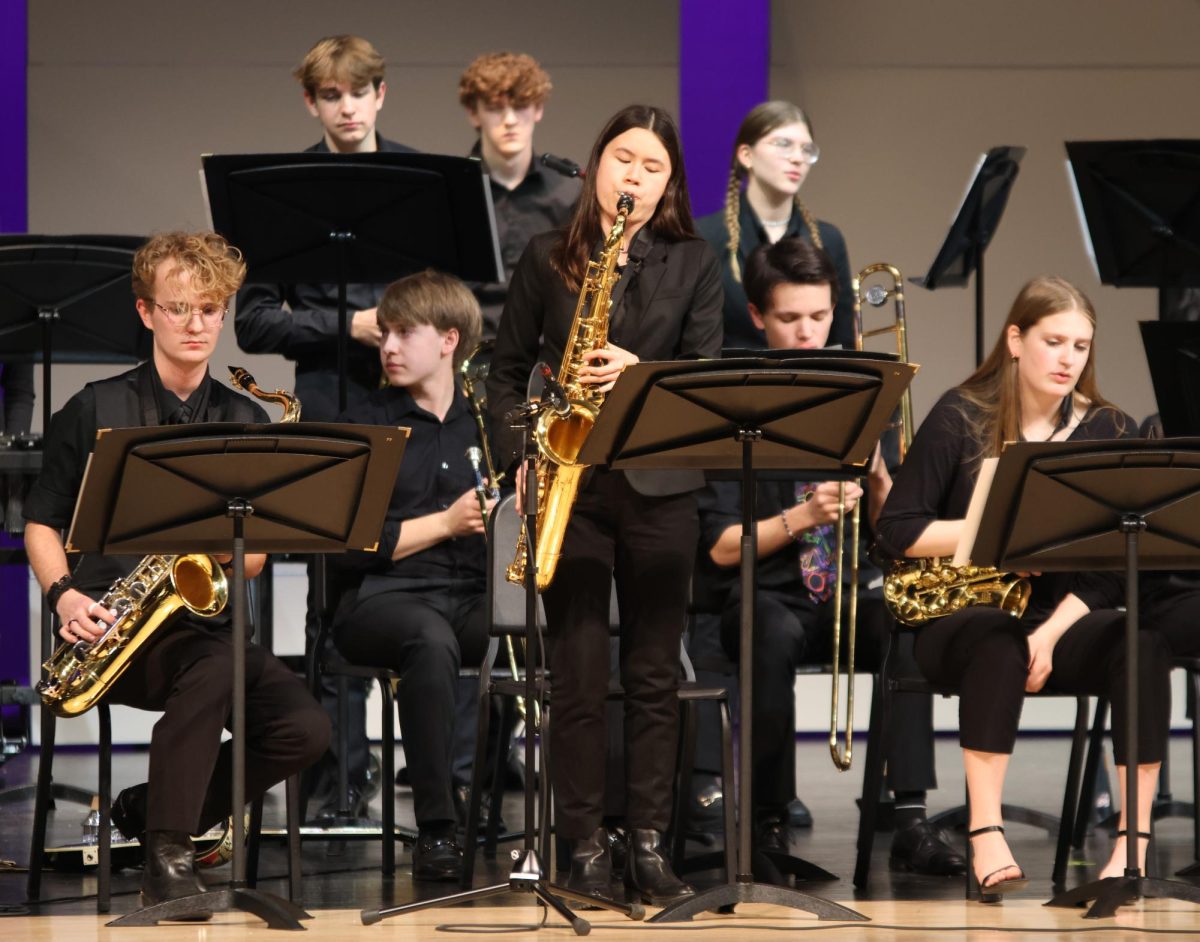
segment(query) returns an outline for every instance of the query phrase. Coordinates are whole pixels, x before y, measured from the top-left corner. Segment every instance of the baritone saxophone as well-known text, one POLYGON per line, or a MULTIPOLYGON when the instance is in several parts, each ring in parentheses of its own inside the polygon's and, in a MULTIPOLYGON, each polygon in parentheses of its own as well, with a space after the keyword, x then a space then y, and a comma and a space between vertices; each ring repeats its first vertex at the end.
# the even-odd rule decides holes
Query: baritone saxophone
MULTIPOLYGON (((586 467, 576 459, 596 420, 606 395, 593 384, 579 382, 579 374, 585 363, 584 352, 607 346, 612 290, 617 280, 616 268, 627 218, 633 207, 633 197, 622 192, 618 200, 616 217, 598 259, 589 260, 557 379, 566 394, 570 408, 565 416, 551 409, 539 412, 534 435, 538 450, 536 465, 537 497, 536 587, 543 592, 553 580, 569 518, 586 467)), ((516 555, 505 576, 516 585, 525 583, 528 561, 527 539, 523 528, 518 540, 516 555)))
MULTIPOLYGON (((113 582, 97 605, 116 613, 116 620, 94 641, 63 642, 43 665, 46 675, 36 686, 44 705, 59 717, 80 716, 99 702, 151 637, 185 610, 201 617, 214 617, 224 609, 228 599, 228 581, 218 562, 207 554, 170 555, 154 554, 146 555, 128 575, 113 582)), ((297 422, 300 415, 300 402, 294 395, 278 388, 274 393, 263 392, 245 369, 230 367, 232 384, 262 400, 278 402, 284 406, 283 422, 297 422)))

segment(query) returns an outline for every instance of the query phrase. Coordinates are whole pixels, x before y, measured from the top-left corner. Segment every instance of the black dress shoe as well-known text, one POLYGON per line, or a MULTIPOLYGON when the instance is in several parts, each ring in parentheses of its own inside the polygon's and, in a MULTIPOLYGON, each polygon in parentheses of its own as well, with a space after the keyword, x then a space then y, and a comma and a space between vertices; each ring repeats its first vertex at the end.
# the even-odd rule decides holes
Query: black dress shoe
POLYGON ((110 814, 111 821, 126 838, 146 844, 146 813, 148 785, 144 783, 123 789, 112 802, 110 814))
POLYGON ((456 841, 453 825, 419 830, 417 841, 413 848, 412 855, 413 879, 421 881, 457 881, 461 879, 463 871, 463 853, 456 841))
MULTIPOLYGON (((471 792, 469 785, 458 785, 453 790, 453 798, 459 829, 464 831, 467 826, 470 808, 471 792)), ((484 832, 488 828, 491 815, 491 791, 485 791, 481 797, 478 826, 479 832, 484 832)), ((506 825, 503 819, 499 818, 496 825, 498 833, 505 833, 506 825)))
POLYGON ((947 842, 945 835, 925 819, 914 824, 895 831, 891 847, 890 864, 893 869, 937 876, 959 876, 966 872, 966 859, 947 842))
MULTIPOLYGON (((194 850, 190 835, 180 831, 152 830, 146 833, 145 862, 141 891, 141 904, 147 906, 206 892, 206 888, 195 871, 194 850)), ((174 915, 175 919, 194 921, 212 919, 212 910, 206 905, 198 905, 194 909, 174 915)))
POLYGON ((722 834, 724 829, 724 800, 723 787, 720 777, 710 774, 695 774, 693 778, 692 791, 689 803, 687 821, 687 837, 709 845, 715 844, 717 835, 722 834))
POLYGON ((602 824, 587 838, 572 841, 570 871, 565 886, 574 892, 588 895, 609 901, 613 900, 611 886, 612 862, 610 851, 610 830, 602 824))
POLYGON ((343 797, 336 791, 326 796, 317 811, 310 820, 315 825, 325 827, 331 826, 341 821, 368 817, 369 800, 358 786, 350 785, 347 796, 343 797), (343 805, 348 811, 343 812, 343 805))
POLYGON ((643 902, 657 906, 664 906, 695 895, 695 891, 675 875, 664 852, 662 832, 654 829, 631 828, 629 832, 625 878, 626 886, 637 892, 643 902))
POLYGON ((791 827, 801 829, 813 828, 813 817, 810 811, 802 800, 797 797, 789 803, 787 808, 789 821, 791 827))
POLYGON ((756 820, 752 839, 753 849, 757 851, 765 851, 786 854, 790 854, 788 826, 786 819, 782 816, 774 814, 768 814, 760 817, 756 820))

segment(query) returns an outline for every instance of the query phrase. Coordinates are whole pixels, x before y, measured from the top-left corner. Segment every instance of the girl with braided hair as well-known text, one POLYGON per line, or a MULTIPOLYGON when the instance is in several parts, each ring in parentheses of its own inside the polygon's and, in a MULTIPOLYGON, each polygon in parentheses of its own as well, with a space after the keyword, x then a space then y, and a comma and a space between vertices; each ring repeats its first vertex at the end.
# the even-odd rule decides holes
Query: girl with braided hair
MULTIPOLYGON (((787 101, 770 101, 758 105, 746 115, 735 139, 724 209, 696 221, 698 231, 712 246, 721 262, 724 294, 724 345, 728 348, 765 348, 765 334, 751 322, 741 278, 748 258, 759 245, 774 243, 785 237, 800 237, 823 249, 833 261, 840 285, 850 286, 851 274, 844 237, 835 226, 812 216, 797 195, 820 151, 814 142, 809 119, 801 108, 787 101)), ((828 344, 853 347, 852 302, 848 290, 843 292, 835 310, 828 344)))

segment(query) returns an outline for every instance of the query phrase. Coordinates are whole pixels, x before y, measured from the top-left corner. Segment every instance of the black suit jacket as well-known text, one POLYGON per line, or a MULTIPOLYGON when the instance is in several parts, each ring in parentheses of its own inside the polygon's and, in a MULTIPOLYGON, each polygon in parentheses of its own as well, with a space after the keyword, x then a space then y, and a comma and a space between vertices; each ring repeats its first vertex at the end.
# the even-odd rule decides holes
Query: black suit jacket
MULTIPOLYGON (((748 313, 748 301, 742 281, 735 278, 728 254, 729 234, 722 211, 701 218, 696 221, 697 230, 712 246, 721 264, 724 299, 724 344, 726 348, 758 349, 767 347, 765 333, 754 325, 748 313)), ((825 251, 833 263, 838 276, 838 292, 828 344, 851 350, 854 346, 853 305, 850 264, 845 240, 838 227, 819 219, 816 225, 825 251)), ((748 201, 744 196, 740 203, 738 260, 743 277, 750 257, 757 248, 767 241, 765 231, 748 201)), ((812 235, 799 209, 794 207, 783 238, 799 237, 811 243, 812 235)))
MULTIPOLYGON (((719 357, 722 343, 722 294, 719 265, 709 246, 700 238, 669 243, 643 228, 635 238, 622 282, 615 291, 609 341, 636 354, 643 361, 719 357)), ((513 275, 499 329, 487 384, 491 428, 497 454, 506 466, 519 459, 520 440, 509 428, 504 416, 525 398, 530 371, 539 360, 556 369, 561 365, 578 298, 551 267, 549 255, 561 233, 549 232, 532 238, 513 275)), ((687 492, 704 485, 701 471, 627 471, 625 476, 636 490, 649 496, 687 492)))

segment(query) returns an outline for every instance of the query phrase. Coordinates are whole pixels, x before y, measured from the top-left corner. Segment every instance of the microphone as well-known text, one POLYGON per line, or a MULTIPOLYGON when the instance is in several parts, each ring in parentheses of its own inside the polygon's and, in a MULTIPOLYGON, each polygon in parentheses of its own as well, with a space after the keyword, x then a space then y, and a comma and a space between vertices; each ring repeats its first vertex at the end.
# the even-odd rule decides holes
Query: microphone
POLYGON ((570 402, 565 390, 556 378, 551 368, 545 362, 539 362, 535 368, 541 375, 544 381, 544 393, 550 404, 552 410, 561 416, 565 417, 571 414, 570 402))
POLYGON ((481 512, 486 521, 488 513, 487 502, 491 495, 484 480, 481 470, 481 464, 483 457, 483 451, 477 446, 471 446, 466 450, 465 455, 473 470, 475 479, 475 491, 481 512))
POLYGON ((575 162, 567 158, 545 153, 540 156, 540 162, 546 167, 553 170, 566 177, 576 177, 581 178, 586 175, 584 170, 575 162))

